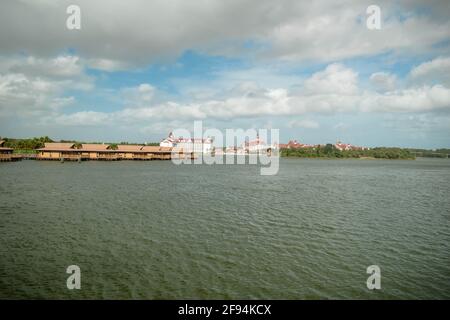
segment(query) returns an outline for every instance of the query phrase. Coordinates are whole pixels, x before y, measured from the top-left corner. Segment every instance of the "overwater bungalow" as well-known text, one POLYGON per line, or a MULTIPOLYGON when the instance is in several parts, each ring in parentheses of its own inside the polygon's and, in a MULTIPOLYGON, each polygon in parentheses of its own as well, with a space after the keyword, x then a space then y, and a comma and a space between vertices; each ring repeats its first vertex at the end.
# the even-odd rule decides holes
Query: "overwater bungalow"
POLYGON ((21 159, 21 158, 14 155, 13 153, 13 149, 11 148, 4 147, 5 140, 0 140, 0 161, 16 161, 21 159))
MULTIPOLYGON (((36 159, 41 160, 108 160, 112 161, 117 160, 168 160, 172 159, 172 148, 168 147, 153 146, 131 145, 99 144, 58 143, 45 143, 44 147, 36 150, 38 151, 36 159)), ((177 154, 179 157, 181 154, 177 154)))

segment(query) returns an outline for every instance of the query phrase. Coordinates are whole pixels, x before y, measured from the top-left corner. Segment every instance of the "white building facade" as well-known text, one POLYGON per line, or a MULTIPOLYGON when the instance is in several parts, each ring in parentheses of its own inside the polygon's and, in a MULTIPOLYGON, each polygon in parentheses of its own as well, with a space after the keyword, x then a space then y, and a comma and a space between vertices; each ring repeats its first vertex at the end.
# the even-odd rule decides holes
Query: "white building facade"
POLYGON ((275 146, 269 145, 261 139, 260 140, 259 135, 258 135, 256 139, 243 143, 242 148, 246 153, 251 154, 262 154, 266 153, 271 149, 275 149, 275 146))
POLYGON ((183 138, 184 137, 175 138, 171 132, 168 137, 164 139, 160 142, 160 146, 165 147, 175 147, 181 150, 186 153, 194 153, 211 154, 213 150, 213 145, 214 139, 209 137, 205 139, 183 138))

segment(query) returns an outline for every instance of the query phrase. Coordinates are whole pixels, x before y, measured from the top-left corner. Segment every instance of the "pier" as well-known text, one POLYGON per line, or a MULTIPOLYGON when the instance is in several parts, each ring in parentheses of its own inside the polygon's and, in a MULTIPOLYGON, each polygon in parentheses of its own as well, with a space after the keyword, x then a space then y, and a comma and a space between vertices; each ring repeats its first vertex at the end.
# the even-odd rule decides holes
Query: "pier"
POLYGON ((9 162, 18 161, 22 160, 22 157, 17 155, 11 154, 0 154, 0 162, 9 162))

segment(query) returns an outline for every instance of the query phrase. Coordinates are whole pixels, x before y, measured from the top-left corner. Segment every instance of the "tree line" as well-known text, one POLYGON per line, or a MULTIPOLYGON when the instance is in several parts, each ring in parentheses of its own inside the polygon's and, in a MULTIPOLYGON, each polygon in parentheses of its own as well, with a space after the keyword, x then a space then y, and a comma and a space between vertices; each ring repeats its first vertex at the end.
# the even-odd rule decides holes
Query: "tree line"
POLYGON ((0 140, 4 140, 4 147, 12 148, 15 150, 33 150, 35 149, 44 147, 45 143, 49 142, 53 142, 54 141, 47 136, 43 136, 45 137, 38 137, 21 139, 11 138, 0 138, 0 140))
POLYGON ((340 150, 330 143, 326 145, 307 148, 289 149, 281 149, 280 152, 281 156, 290 157, 319 158, 364 158, 387 159, 415 159, 415 155, 411 153, 408 149, 398 148, 378 147, 365 150, 340 150))
POLYGON ((408 149, 411 153, 418 157, 440 158, 448 158, 450 154, 450 149, 438 149, 434 150, 420 149, 408 149))

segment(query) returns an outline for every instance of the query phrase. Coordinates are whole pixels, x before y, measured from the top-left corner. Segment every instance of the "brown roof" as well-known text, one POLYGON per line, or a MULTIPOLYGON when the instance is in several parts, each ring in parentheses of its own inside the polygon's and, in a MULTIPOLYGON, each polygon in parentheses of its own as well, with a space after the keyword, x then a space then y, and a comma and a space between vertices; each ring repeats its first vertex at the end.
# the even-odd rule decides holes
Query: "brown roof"
POLYGON ((106 144, 82 144, 82 148, 78 149, 74 147, 74 143, 45 143, 45 147, 36 150, 43 151, 70 151, 105 152, 130 152, 143 153, 147 152, 158 153, 171 152, 173 148, 169 147, 152 146, 130 145, 118 145, 116 150, 110 149, 110 145, 106 144))
POLYGON ((170 152, 174 149, 171 147, 160 147, 160 150, 163 152, 170 152))
POLYGON ((82 148, 79 150, 86 151, 95 151, 93 152, 100 151, 108 151, 108 149, 106 149, 110 146, 107 144, 82 144, 82 148))
POLYGON ((37 149, 37 150, 44 151, 58 151, 73 150, 74 143, 45 143, 45 144, 44 148, 37 149))
POLYGON ((5 141, 4 140, 0 140, 0 146, 2 146, 3 145, 5 141))
POLYGON ((138 151, 139 151, 144 147, 140 145, 119 145, 116 147, 118 147, 117 151, 131 152, 138 151))
POLYGON ((159 153, 166 152, 171 152, 173 148, 169 147, 151 146, 144 146, 143 148, 142 146, 142 151, 149 152, 159 153))

